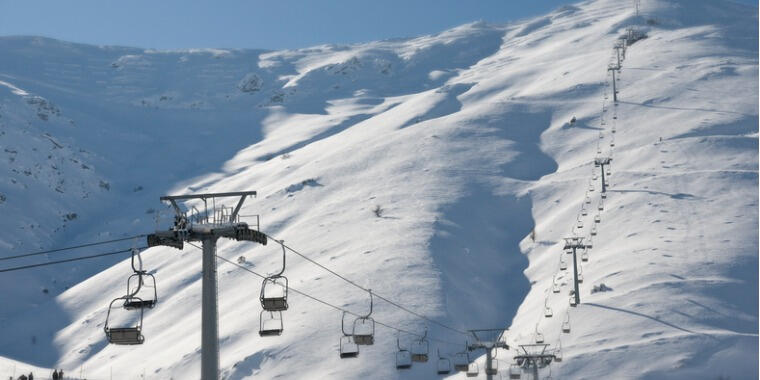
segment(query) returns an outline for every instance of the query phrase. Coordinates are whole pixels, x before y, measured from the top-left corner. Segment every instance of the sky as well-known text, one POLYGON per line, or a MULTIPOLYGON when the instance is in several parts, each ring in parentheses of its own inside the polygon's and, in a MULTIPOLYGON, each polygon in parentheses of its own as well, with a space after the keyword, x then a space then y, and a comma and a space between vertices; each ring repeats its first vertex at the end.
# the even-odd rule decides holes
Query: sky
MULTIPOLYGON (((439 32, 464 23, 481 20, 494 23, 503 23, 541 14, 574 1, 564 0, 388 0, 378 1, 356 0, 72 0, 0 0, 0 36, 15 35, 30 35, 50 37, 69 41, 105 45, 117 45, 161 49, 201 48, 205 47, 283 49, 306 47, 326 43, 344 44, 394 38, 410 37, 439 32)), ((733 0, 757 6, 759 0, 733 0)))

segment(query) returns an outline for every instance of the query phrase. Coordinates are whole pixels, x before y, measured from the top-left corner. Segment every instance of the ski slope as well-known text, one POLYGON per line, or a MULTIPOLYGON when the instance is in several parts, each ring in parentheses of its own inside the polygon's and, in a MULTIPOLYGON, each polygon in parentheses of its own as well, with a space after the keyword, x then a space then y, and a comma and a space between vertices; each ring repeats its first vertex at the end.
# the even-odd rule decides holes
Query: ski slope
MULTIPOLYGON (((327 45, 284 51, 217 49, 166 51, 75 44, 37 37, 0 37, 0 140, 6 159, 0 161, 1 256, 146 233, 171 225, 170 210, 157 199, 164 194, 257 190, 240 214, 261 216, 261 229, 313 260, 419 314, 457 330, 501 327, 512 350, 498 350, 496 357, 504 377, 520 344, 534 343, 539 332, 552 349, 561 346, 562 361, 541 370, 542 377, 635 379, 758 378, 758 9, 720 0, 643 0, 639 17, 629 1, 595 0, 569 5, 543 16, 499 25, 472 23, 429 36, 352 45, 327 45), (581 305, 569 307, 572 270, 559 270, 564 238, 574 234, 594 241, 582 266, 581 305), (631 25, 649 36, 628 47, 617 80, 619 104, 612 103, 610 63, 617 62, 613 46, 631 25), (608 195, 599 211, 601 182, 592 175, 594 157, 612 156, 608 195), (566 319, 571 332, 560 329, 566 319)), ((184 250, 151 247, 142 257, 157 280, 159 304, 145 313, 143 346, 108 346, 102 329, 109 301, 123 295, 131 267, 126 255, 1 274, 0 321, 0 376, 61 368, 89 379, 195 379, 200 371, 200 250, 186 245, 184 250)), ((291 293, 282 337, 259 338, 259 277, 219 260, 220 362, 224 378, 329 378, 436 379, 436 353, 447 356, 463 350, 467 336, 422 319, 376 298, 372 317, 403 332, 378 325, 374 346, 362 346, 358 359, 339 359, 340 311, 291 293), (406 347, 428 328, 432 360, 403 371, 395 370, 396 338, 406 347)), ((293 288, 360 315, 368 311, 369 295, 290 252, 285 273, 293 288)), ((261 274, 276 272, 281 264, 280 246, 220 240, 217 254, 261 274)), ((145 244, 143 240, 0 263, 1 268, 145 244)), ((483 351, 473 355, 485 379, 483 351)))

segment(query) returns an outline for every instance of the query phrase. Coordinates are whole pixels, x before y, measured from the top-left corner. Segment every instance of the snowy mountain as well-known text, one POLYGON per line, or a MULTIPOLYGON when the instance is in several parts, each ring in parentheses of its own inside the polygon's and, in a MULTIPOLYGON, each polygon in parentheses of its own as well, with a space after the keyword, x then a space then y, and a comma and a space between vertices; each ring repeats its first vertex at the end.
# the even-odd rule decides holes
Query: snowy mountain
MULTIPOLYGON (((164 194, 257 190, 240 214, 260 215, 261 229, 303 255, 415 313, 376 298, 372 316, 378 321, 374 346, 363 346, 357 359, 338 358, 342 312, 292 292, 281 337, 259 337, 259 277, 219 260, 220 362, 224 378, 436 378, 437 353, 447 357, 463 350, 467 336, 453 330, 508 328, 503 337, 512 349, 496 351, 501 375, 507 377, 519 346, 543 338, 562 359, 541 370, 542 378, 687 379, 758 378, 758 9, 722 0, 643 0, 638 16, 631 2, 592 0, 561 8, 541 17, 500 25, 468 24, 434 35, 353 45, 327 45, 284 51, 217 49, 166 51, 75 44, 38 37, 0 37, 0 199, 0 258, 69 245, 128 237, 170 227, 170 210, 157 199, 164 194), (581 260, 580 306, 569 306, 573 257, 563 253, 564 238, 574 234, 594 243, 581 260), (406 348, 427 329, 432 359, 402 371, 395 370, 396 338, 406 348), (614 80, 620 101, 613 103, 611 64, 618 63, 614 47, 630 26, 647 36, 628 46, 614 80), (612 158, 606 200, 600 196, 601 173, 592 163, 597 156, 612 158)), ((166 247, 151 248, 141 255, 157 282, 159 304, 144 315, 144 345, 108 346, 103 331, 108 303, 123 294, 131 271, 128 254, 24 270, 0 273, 0 377, 28 371, 46 375, 56 368, 91 379, 195 379, 200 371, 200 250, 188 245, 181 251, 166 247)), ((292 288, 361 315, 369 310, 369 295, 290 251, 285 272, 292 288)), ((276 272, 281 264, 281 247, 220 240, 218 255, 261 274, 276 272)), ((0 262, 1 269, 145 245, 143 239, 0 262)), ((472 354, 485 379, 483 350, 472 354)))

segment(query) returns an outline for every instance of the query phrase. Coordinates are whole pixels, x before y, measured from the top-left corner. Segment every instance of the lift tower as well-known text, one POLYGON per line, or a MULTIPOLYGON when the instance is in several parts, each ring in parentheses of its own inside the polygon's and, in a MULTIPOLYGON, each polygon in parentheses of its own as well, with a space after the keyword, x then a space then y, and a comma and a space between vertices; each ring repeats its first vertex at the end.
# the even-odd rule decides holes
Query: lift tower
POLYGON ((621 67, 619 65, 615 66, 610 65, 607 70, 612 72, 613 96, 613 99, 616 104, 618 102, 617 95, 618 91, 616 89, 616 79, 615 72, 620 70, 621 67))
POLYGON ((605 165, 610 165, 612 158, 610 157, 597 157, 594 162, 595 166, 600 167, 601 167, 602 194, 604 195, 606 192, 605 168, 605 165))
POLYGON ((576 249, 583 248, 587 249, 592 247, 583 243, 583 237, 570 237, 568 238, 564 238, 565 242, 564 251, 571 250, 573 255, 574 279, 574 290, 575 304, 578 305, 580 304, 579 280, 578 275, 577 258, 577 254, 576 249))
POLYGON ((185 241, 195 241, 202 242, 203 253, 202 260, 203 275, 202 280, 202 355, 201 380, 218 380, 219 373, 218 324, 216 254, 216 241, 222 237, 242 241, 251 241, 266 245, 267 237, 258 230, 258 221, 254 228, 239 220, 239 212, 246 198, 257 195, 255 191, 168 196, 160 197, 161 201, 170 203, 175 212, 174 226, 167 230, 159 230, 147 236, 148 247, 167 246, 182 249, 185 241), (185 201, 194 199, 203 200, 203 212, 193 206, 189 214, 181 210, 176 201, 185 201), (216 198, 226 197, 239 197, 236 207, 217 206, 216 198), (208 200, 212 200, 211 210, 209 210, 208 200))
POLYGON ((495 348, 500 348, 509 349, 509 346, 502 339, 505 329, 482 329, 478 330, 469 330, 475 339, 475 343, 468 344, 467 349, 470 351, 474 351, 480 349, 486 349, 486 366, 485 371, 488 380, 492 380, 495 373, 493 371, 493 354, 492 350, 495 348), (484 339, 487 335, 495 338, 491 340, 484 339))

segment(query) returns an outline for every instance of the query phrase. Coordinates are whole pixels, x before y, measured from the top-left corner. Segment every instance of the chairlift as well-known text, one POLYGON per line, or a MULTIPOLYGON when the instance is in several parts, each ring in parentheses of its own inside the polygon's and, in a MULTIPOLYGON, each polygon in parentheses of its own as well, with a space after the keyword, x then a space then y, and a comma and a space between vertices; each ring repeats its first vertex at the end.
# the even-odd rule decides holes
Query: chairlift
POLYGON ((288 309, 287 297, 288 293, 288 279, 283 275, 286 265, 286 250, 282 239, 280 242, 283 251, 282 262, 282 269, 276 274, 266 277, 263 281, 260 294, 260 301, 263 309, 267 311, 283 311, 288 309))
POLYGON ((108 322, 113 322, 111 318, 111 312, 117 302, 122 301, 122 305, 116 307, 120 309, 128 302, 135 302, 135 304, 142 304, 144 300, 128 295, 112 300, 108 308, 106 319, 104 326, 104 331, 107 337, 109 343, 120 345, 135 345, 144 343, 144 337, 142 334, 142 327, 144 310, 141 306, 127 310, 139 309, 139 316, 134 323, 123 323, 118 327, 112 327, 108 322))
POLYGON ((595 192, 595 186, 592 184, 590 184, 589 189, 589 191, 593 192, 594 190, 595 192))
POLYGON ((550 306, 548 306, 548 298, 549 297, 545 298, 544 312, 544 316, 547 318, 550 318, 554 315, 550 306))
POLYGON ((452 366, 451 361, 449 358, 441 357, 439 348, 438 350, 437 348, 438 359, 437 366, 437 374, 442 375, 451 373, 452 369, 452 366))
POLYGON ((571 307, 575 307, 577 306, 576 302, 575 297, 574 295, 571 295, 569 299, 569 303, 571 307))
POLYGON ((597 228, 595 223, 593 226, 592 224, 592 227, 590 231, 590 235, 593 236, 597 235, 597 228))
POLYGON ((600 201, 597 208, 598 208, 599 211, 602 211, 604 208, 603 201, 600 201))
POLYGON ((411 346, 412 361, 417 362, 428 362, 429 344, 426 338, 427 334, 427 329, 425 329, 424 335, 420 339, 413 342, 411 346))
POLYGON ((133 248, 132 253, 131 265, 134 272, 128 279, 127 288, 127 296, 122 306, 128 310, 147 308, 153 308, 156 304, 158 299, 157 295, 156 282, 155 277, 151 274, 147 273, 142 267, 142 261, 139 250, 133 248), (139 262, 137 268, 135 265, 135 256, 139 262))
POLYGON ((359 346, 355 343, 351 334, 345 331, 345 320, 346 312, 344 311, 341 318, 341 331, 343 335, 340 340, 340 359, 350 358, 354 358, 358 356, 359 352, 359 346))
POLYGON ((260 327, 259 334, 261 337, 272 336, 277 336, 281 335, 284 329, 282 314, 280 311, 272 311, 262 310, 260 313, 260 327))
POLYGON ((553 278, 552 291, 554 293, 559 293, 560 291, 560 287, 558 283, 556 281, 556 275, 554 279, 553 278))
POLYGON ((606 199, 607 198, 607 194, 608 193, 605 192, 601 193, 601 197, 602 199, 606 199))
POLYGON ((486 366, 486 370, 485 371, 487 375, 494 375, 498 374, 499 361, 496 359, 492 359, 489 365, 486 366))
POLYGON ((396 353, 396 369, 406 369, 411 368, 412 364, 412 357, 410 351, 402 348, 400 344, 399 338, 397 336, 397 346, 399 350, 396 353))
POLYGON ((565 333, 570 333, 570 318, 569 313, 570 312, 566 313, 566 317, 562 324, 562 332, 565 333))
POLYGON ((567 270, 568 266, 567 262, 563 259, 565 258, 561 258, 560 263, 560 270, 567 270))
POLYGON ((562 345, 561 338, 558 338, 558 342, 556 348, 555 348, 553 353, 554 357, 554 361, 559 362, 561 362, 563 358, 562 353, 562 345))
POLYGON ((357 344, 353 342, 353 337, 349 335, 343 335, 340 340, 340 359, 351 358, 356 358, 359 353, 359 348, 357 344))
POLYGON ((373 311, 373 298, 371 289, 368 290, 370 297, 370 309, 367 315, 359 317, 354 321, 353 328, 353 334, 354 342, 359 345, 372 345, 374 342, 375 322, 371 315, 373 311))
POLYGON ((517 364, 513 364, 510 366, 509 373, 509 378, 512 379, 520 379, 521 377, 522 371, 521 364, 519 364, 520 361, 523 361, 519 359, 517 364))
POLYGON ((589 260, 589 256, 588 251, 586 248, 585 251, 584 249, 581 255, 581 258, 582 262, 587 262, 589 260))
POLYGON ((586 204, 590 204, 591 202, 591 200, 589 196, 587 194, 586 197, 586 204))
POLYGON ((471 363, 469 363, 466 374, 467 377, 477 377, 479 374, 479 367, 476 361, 471 363))
POLYGON ((577 221, 577 228, 583 228, 583 223, 582 219, 579 218, 577 221))
POLYGON ((470 363, 469 355, 465 347, 465 351, 461 352, 455 354, 452 359, 455 371, 467 371, 470 363))
POLYGON ((595 223, 600 223, 601 219, 599 214, 597 214, 594 219, 595 223))
POLYGON ((544 341, 544 336, 538 329, 538 325, 536 325, 535 334, 534 336, 536 345, 537 344, 542 344, 544 341))

